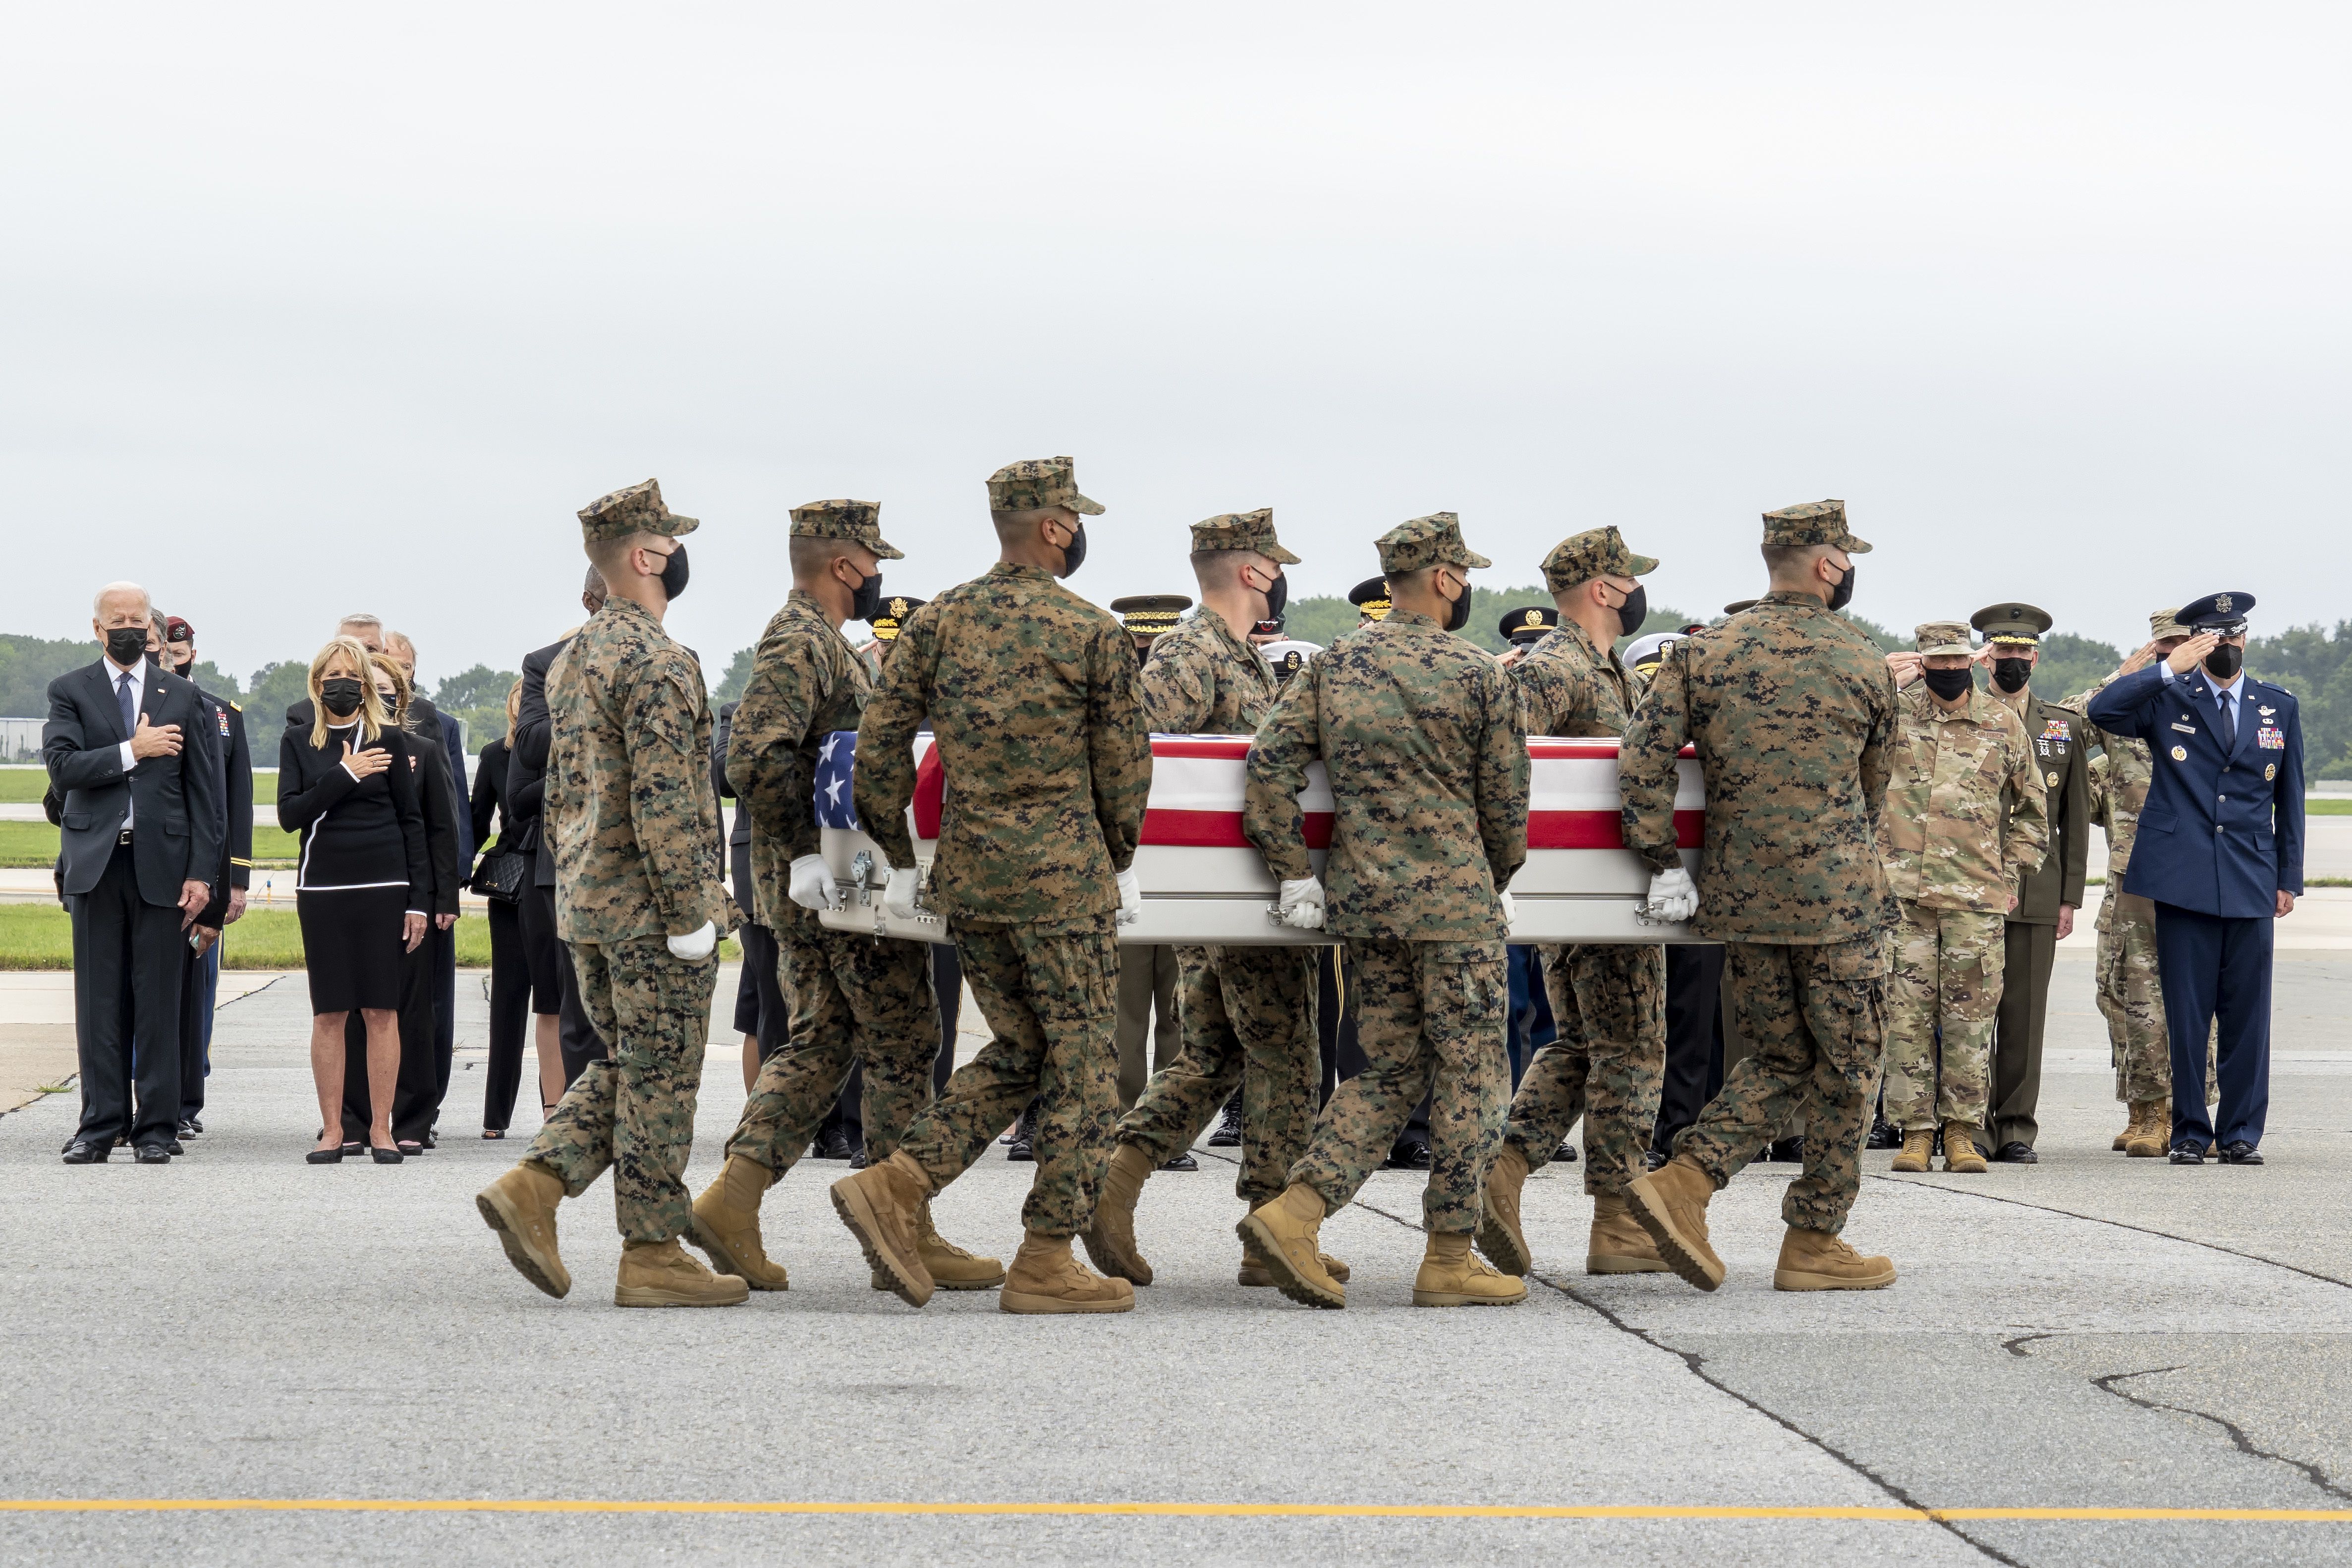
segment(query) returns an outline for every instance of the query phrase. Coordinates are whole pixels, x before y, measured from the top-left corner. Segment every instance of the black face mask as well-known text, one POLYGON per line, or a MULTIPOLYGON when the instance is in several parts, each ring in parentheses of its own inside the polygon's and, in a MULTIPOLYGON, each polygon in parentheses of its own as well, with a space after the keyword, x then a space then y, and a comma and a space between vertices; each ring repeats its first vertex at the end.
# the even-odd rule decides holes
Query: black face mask
POLYGON ((1629 637, 1637 635, 1647 618, 1648 604, 1645 585, 1637 583, 1636 588, 1628 595, 1624 604, 1617 609, 1622 634, 1629 637))
POLYGON ((328 714, 338 720, 347 719, 361 708, 362 698, 362 689, 359 680, 348 678, 334 678, 321 681, 321 701, 328 714))
POLYGON ((108 655, 118 666, 128 668, 145 655, 148 634, 146 627, 115 627, 106 632, 106 647, 108 655))
POLYGON ((2029 660, 2018 658, 2002 658, 1992 660, 1992 679, 2002 691, 2012 694, 2025 688, 2030 679, 2032 665, 2029 660))
POLYGON ((2202 662, 2205 669, 2216 679, 2226 683, 2235 679, 2242 665, 2243 650, 2240 647, 2227 643, 2221 643, 2209 652, 2202 662))
POLYGON ((880 613, 882 605, 881 587, 883 579, 881 573, 866 574, 855 591, 847 617, 852 620, 870 622, 880 613))
POLYGON ((1972 671, 1967 668, 1927 668, 1922 670, 1922 680, 1935 695, 1945 701, 1952 701, 1966 694, 1972 683, 1972 671))
POLYGON ((1065 578, 1075 574, 1083 563, 1087 553, 1087 538, 1084 524, 1080 523, 1072 531, 1069 541, 1064 549, 1064 563, 1056 576, 1065 578))
POLYGON ((1450 632, 1459 632, 1468 625, 1471 610, 1471 591, 1466 580, 1463 583, 1460 596, 1454 601, 1444 628, 1450 632))
POLYGON ((1842 581, 1832 593, 1827 603, 1827 607, 1832 611, 1843 610, 1851 601, 1854 587, 1857 567, 1850 561, 1842 581))
POLYGON ((1280 620, 1286 605, 1287 587, 1286 574, 1277 574, 1268 588, 1265 591, 1267 607, 1262 620, 1280 620))
POLYGON ((674 601, 681 595, 688 586, 689 575, 689 566, 686 546, 680 542, 676 548, 667 558, 660 578, 667 600, 674 601))

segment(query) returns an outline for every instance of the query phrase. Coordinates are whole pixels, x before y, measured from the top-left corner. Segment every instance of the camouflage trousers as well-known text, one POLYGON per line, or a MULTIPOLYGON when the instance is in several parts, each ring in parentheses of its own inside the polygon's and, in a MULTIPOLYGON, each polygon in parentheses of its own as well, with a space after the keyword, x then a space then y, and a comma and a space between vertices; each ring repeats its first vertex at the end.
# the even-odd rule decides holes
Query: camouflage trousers
POLYGON ((1497 1147, 1508 1096, 1507 958, 1502 942, 1413 942, 1370 939, 1347 942, 1365 1068, 1339 1085, 1322 1112, 1306 1153, 1290 1170, 1288 1180, 1313 1187, 1331 1212, 1349 1204, 1372 1169, 1381 1164, 1415 1107, 1427 1093, 1433 1162, 1423 1199, 1425 1229, 1438 1233, 1469 1233, 1477 1227, 1482 1182, 1497 1147))
POLYGON ((1192 1144, 1239 1086, 1243 1094, 1241 1164, 1235 1192, 1247 1206, 1255 1207, 1280 1194, 1315 1126, 1320 1072, 1317 1012, 1317 952, 1316 948, 1271 946, 1186 947, 1174 950, 1181 975, 1181 1049, 1171 1065, 1151 1078, 1135 1106, 1118 1124, 1118 1141, 1142 1148, 1156 1167, 1192 1144))
POLYGON ((1727 942, 1727 971, 1742 1034, 1755 1049, 1730 1069, 1721 1090, 1675 1142, 1675 1153, 1691 1157, 1708 1172, 1718 1189, 1801 1115, 1807 1119, 1803 1171, 1783 1195, 1782 1214, 1788 1226, 1834 1234, 1840 1231, 1859 1189, 1859 1152, 1875 1097, 1885 1037, 1886 940, 1874 937, 1804 947, 1727 942))
POLYGON ((1663 947, 1618 944, 1593 944, 1542 949, 1547 990, 1559 1034, 1554 1043, 1541 1047, 1528 1063, 1510 1107, 1504 1137, 1520 1150, 1532 1171, 1549 1162, 1580 1116, 1585 1121, 1585 1191, 1593 1194, 1616 1194, 1647 1168, 1642 1154, 1654 1131, 1664 1067, 1664 965, 1663 947))
MULTIPOLYGON (((2154 909, 2152 900, 2119 892, 2120 875, 2111 873, 2109 895, 2103 900, 2096 921, 2096 1001, 2108 1024, 2118 1101, 2131 1102, 2170 1099, 2172 1088, 2168 1039, 2157 962, 2154 909)), ((2218 1018, 2208 1039, 2207 1103, 2218 1103, 2218 1018)))
POLYGON ((682 1178, 689 1153, 719 959, 686 960, 671 955, 661 937, 606 944, 568 943, 582 1005, 609 1055, 590 1062, 533 1140, 523 1158, 546 1167, 563 1182, 568 1197, 580 1197, 609 1166, 613 1171, 618 1226, 625 1240, 659 1242, 680 1237, 688 1225, 690 1198, 682 1178))
POLYGON ((1091 1216, 1118 1116, 1115 1033, 1119 954, 1108 916, 1098 931, 1042 932, 1022 925, 955 923, 951 928, 964 977, 992 1030, 992 1040, 952 1075, 943 1093, 903 1135, 898 1148, 923 1167, 935 1192, 971 1167, 1034 1097, 1042 1100, 1033 1128, 1035 1173, 1022 1211, 1024 1228, 1045 1237, 1066 1239, 1082 1230, 1091 1216))
POLYGON ((1886 986, 1885 1111, 1889 1123, 1905 1131, 1932 1129, 1941 1123, 1957 1122, 1980 1129, 1986 1125, 1992 1038, 2001 995, 2005 960, 2005 915, 2000 912, 1930 909, 1903 899, 1903 917, 1893 941, 1893 972, 1886 986))
POLYGON ((804 1153, 855 1063, 863 1058, 861 1108, 868 1162, 886 1159, 931 1097, 931 1071, 939 1048, 938 1008, 929 976, 929 943, 889 940, 827 930, 804 911, 797 911, 774 933, 778 947, 778 976, 790 1013, 789 1042, 762 1063, 726 1152, 750 1159, 781 1176, 804 1153))

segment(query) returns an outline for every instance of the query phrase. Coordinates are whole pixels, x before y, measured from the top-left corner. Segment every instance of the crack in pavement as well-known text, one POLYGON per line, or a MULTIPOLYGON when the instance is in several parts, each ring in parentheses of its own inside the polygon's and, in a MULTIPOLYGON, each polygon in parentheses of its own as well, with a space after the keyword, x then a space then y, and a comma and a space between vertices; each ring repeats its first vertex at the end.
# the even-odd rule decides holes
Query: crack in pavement
POLYGON ((2026 1334, 2003 1342, 2002 1348, 2020 1359, 2032 1359, 2021 1347, 2035 1341, 2056 1337, 2054 1333, 2043 1331, 2026 1334))
POLYGON ((2212 1423, 2224 1430, 2241 1454, 2283 1464, 2301 1473, 2309 1482, 2331 1497, 2352 1500, 2352 1491, 2333 1484, 2318 1466, 2257 1447, 2237 1425, 2209 1412, 2144 1398, 2115 1385, 2132 1379, 2186 1370, 2185 1364, 2113 1373, 2089 1380, 2101 1391, 2148 1410, 2176 1413, 2212 1423))

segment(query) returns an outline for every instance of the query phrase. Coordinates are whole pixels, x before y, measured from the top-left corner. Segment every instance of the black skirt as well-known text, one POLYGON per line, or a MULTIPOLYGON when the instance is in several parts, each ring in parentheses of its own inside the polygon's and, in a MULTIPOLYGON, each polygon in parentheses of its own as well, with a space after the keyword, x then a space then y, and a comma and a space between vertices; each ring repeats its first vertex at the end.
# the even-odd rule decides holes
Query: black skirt
POLYGON ((404 917, 409 889, 398 887, 311 889, 298 891, 297 903, 314 1015, 345 1012, 357 1008, 397 1009, 401 999, 404 917))

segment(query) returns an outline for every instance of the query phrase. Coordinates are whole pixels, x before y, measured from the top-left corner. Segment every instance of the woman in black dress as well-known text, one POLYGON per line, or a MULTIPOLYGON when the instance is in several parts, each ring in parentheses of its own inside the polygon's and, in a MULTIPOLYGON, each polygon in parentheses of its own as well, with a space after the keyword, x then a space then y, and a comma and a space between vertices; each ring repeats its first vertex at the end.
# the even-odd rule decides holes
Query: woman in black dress
MULTIPOLYGON (((488 902, 492 959, 489 1008, 489 1044, 482 1134, 486 1140, 504 1137, 520 1083, 526 1018, 533 1020, 538 1086, 543 1118, 562 1096, 564 1081, 559 1038, 560 999, 553 964, 558 955, 528 942, 518 904, 492 896, 488 902)), ((528 809, 509 790, 509 743, 503 738, 485 743, 478 755, 471 796, 472 830, 484 861, 500 854, 520 857, 525 879, 531 874, 541 825, 535 797, 528 809), (500 831, 495 842, 489 836, 494 813, 500 831)), ((519 714, 521 682, 516 681, 506 701, 509 733, 519 714)))
POLYGON ((400 1058, 396 1021, 403 954, 423 942, 430 886, 423 822, 405 737, 390 726, 373 684, 371 656, 356 639, 338 637, 320 650, 308 672, 312 722, 289 726, 281 741, 278 813, 281 828, 300 834, 297 900, 314 1016, 310 1054, 321 1115, 320 1142, 308 1157, 312 1163, 342 1158, 346 1018, 356 1010, 364 1021, 372 1115, 367 1140, 377 1163, 399 1163, 389 1116, 400 1058))

